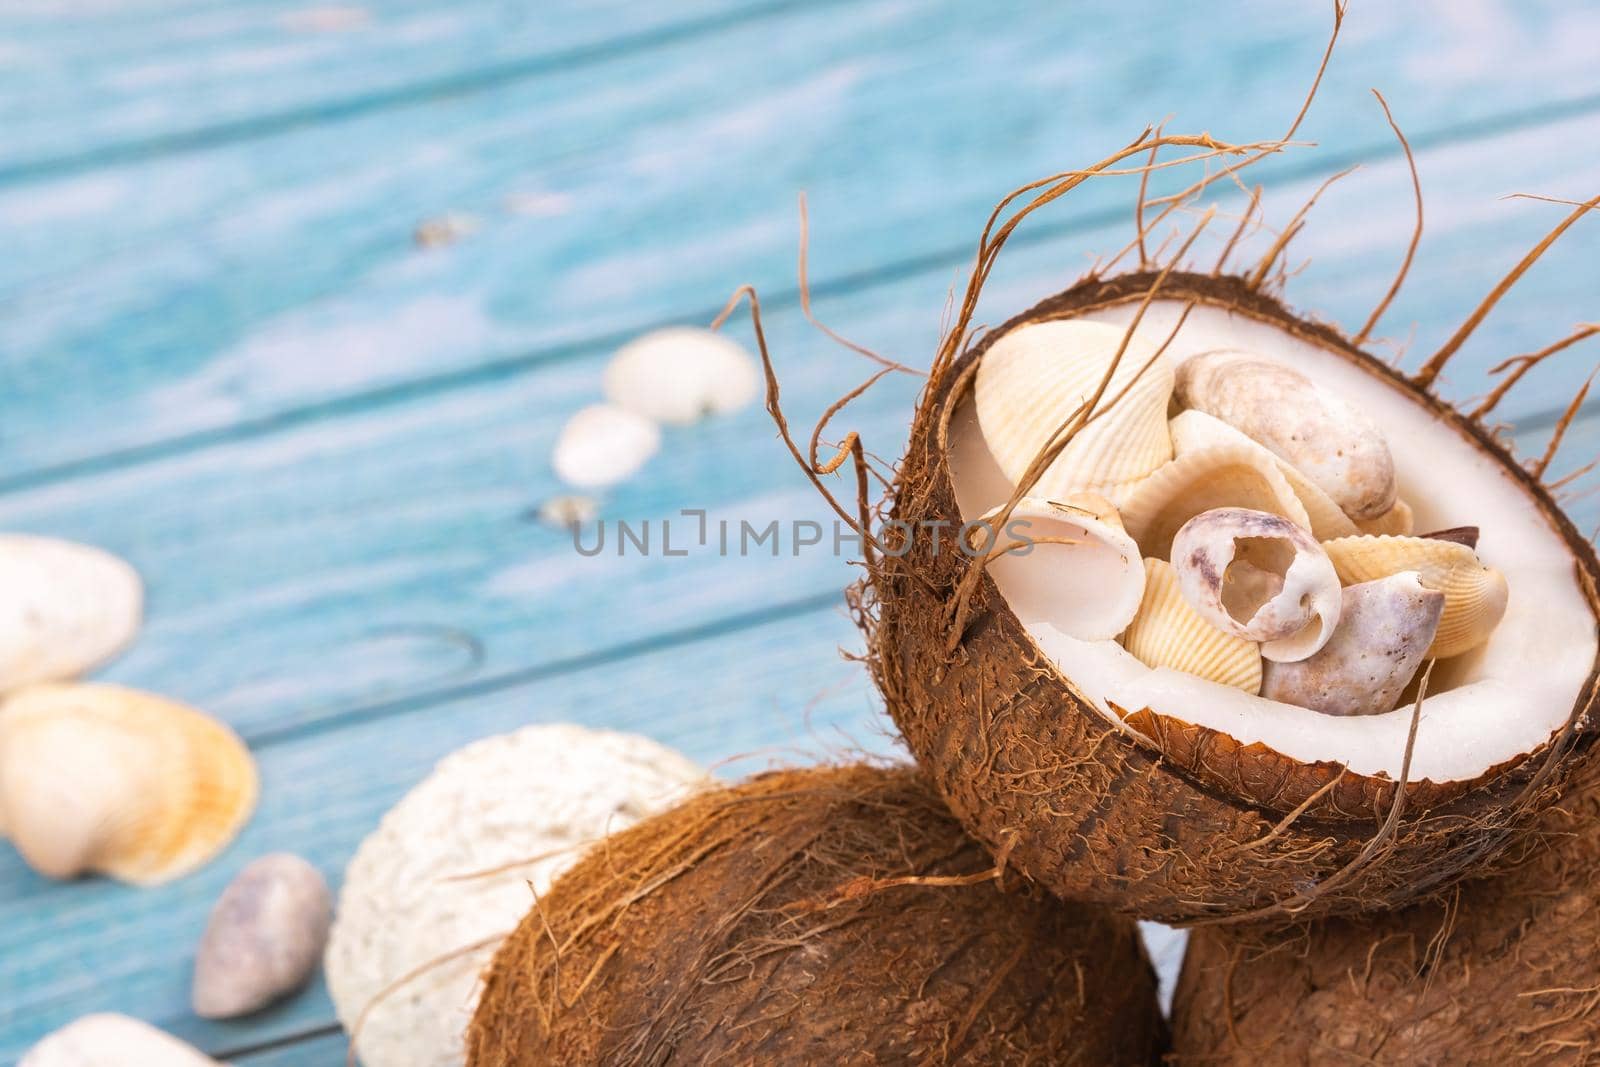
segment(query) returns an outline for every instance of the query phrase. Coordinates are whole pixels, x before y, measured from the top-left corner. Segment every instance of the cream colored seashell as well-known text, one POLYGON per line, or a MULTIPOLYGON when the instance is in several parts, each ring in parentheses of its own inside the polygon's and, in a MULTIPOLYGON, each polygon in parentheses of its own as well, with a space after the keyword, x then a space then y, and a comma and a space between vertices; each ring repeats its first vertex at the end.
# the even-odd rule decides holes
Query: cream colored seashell
POLYGON ((1415 532, 1415 521, 1413 509, 1404 499, 1397 499, 1393 509, 1374 519, 1356 522, 1359 534, 1376 535, 1409 536, 1415 532))
POLYGON ((1345 584, 1363 583, 1405 571, 1417 571, 1423 587, 1444 593, 1444 606, 1436 637, 1427 653, 1429 658, 1446 659, 1485 644, 1505 613, 1510 590, 1502 572, 1481 563, 1472 547, 1451 541, 1418 537, 1360 536, 1326 542, 1323 546, 1345 584))
POLYGON ((195 870, 219 853, 233 838, 254 809, 259 784, 253 760, 237 736, 223 724, 185 706, 145 693, 112 685, 48 684, 24 688, 0 703, 0 824, 29 865, 48 877, 63 879, 94 872, 139 885, 155 885, 195 870))
POLYGON ((1269 660, 1294 661, 1311 656, 1330 640, 1339 622, 1341 602, 1339 579, 1328 556, 1306 530, 1276 515, 1239 508, 1224 508, 1205 512, 1186 523, 1173 541, 1172 559, 1184 597, 1205 619, 1226 632, 1261 643, 1261 654, 1269 660))
POLYGON ((1129 653, 1151 668, 1170 668, 1254 694, 1259 692, 1263 675, 1261 651, 1255 642, 1226 633, 1206 621, 1182 596, 1174 567, 1166 561, 1147 559, 1145 591, 1137 616, 1120 640, 1129 653))
POLYGON ((1339 716, 1380 714, 1392 711, 1422 664, 1439 625, 1446 598, 1441 593, 1424 588, 1415 572, 1406 572, 1346 587, 1343 591, 1341 622, 1330 640, 1315 656, 1293 663, 1268 662, 1261 691, 1265 698, 1339 716))
POLYGON ((553 464, 556 473, 564 482, 581 489, 599 489, 619 483, 634 475, 660 448, 660 432, 655 423, 631 411, 609 404, 596 404, 581 409, 563 426, 555 446, 553 464))
POLYGON ((1168 559, 1174 536, 1186 522, 1204 512, 1220 508, 1242 508, 1278 515, 1308 530, 1311 519, 1276 462, 1256 446, 1222 444, 1187 453, 1170 462, 1124 492, 1120 501, 1122 520, 1146 557, 1168 559))
POLYGON ((755 360, 743 347, 723 334, 695 327, 670 327, 649 332, 618 349, 604 371, 604 391, 608 402, 659 423, 688 425, 706 416, 736 411, 754 401, 761 391, 762 377, 755 360))
POLYGON ((1213 415, 1269 449, 1317 485, 1353 520, 1376 518, 1391 509, 1397 496, 1393 460, 1383 436, 1367 417, 1343 399, 1318 386, 1296 370, 1238 351, 1203 352, 1183 362, 1175 373, 1175 397, 1180 406, 1213 415))
POLYGON ((31 683, 77 677, 125 647, 138 631, 142 610, 142 582, 130 565, 98 548, 50 538, 16 534, 0 535, 0 693, 31 683))
MULTIPOLYGON (((1098 389, 1123 342, 1124 328, 1072 319, 1023 325, 999 338, 983 355, 975 378, 974 401, 981 434, 1001 471, 1016 485, 1043 448, 1098 389)), ((1140 372, 1156 350, 1146 339, 1134 337, 1124 353, 1097 409, 1104 413, 1078 431, 1068 445, 1027 492, 1033 498, 1058 499, 1076 490, 1105 491, 1142 478, 1172 457, 1166 414, 1173 383, 1172 368, 1163 361, 1140 372), (1124 387, 1130 391, 1112 406, 1124 387)))
POLYGON ((1220 445, 1232 445, 1257 449, 1277 465, 1305 510, 1313 536, 1320 540, 1353 535, 1359 532, 1358 527, 1322 489, 1295 468, 1235 428, 1210 415, 1196 409, 1181 413, 1170 421, 1170 429, 1175 455, 1180 457, 1189 453, 1220 445))
POLYGON ((1127 534, 1112 504, 1096 494, 1075 494, 1060 502, 1022 498, 1003 527, 996 526, 997 512, 991 512, 983 521, 991 524, 993 557, 986 568, 1023 624, 1044 623, 1073 638, 1090 641, 1114 639, 1135 618, 1144 592, 1145 576, 1137 545, 1127 534))
POLYGON ((232 1018, 253 1012, 303 987, 316 971, 327 939, 332 916, 332 897, 320 872, 300 857, 283 852, 261 857, 245 867, 225 889, 213 908, 197 952, 192 989, 192 1006, 198 1017, 214 1019, 232 1018))
POLYGON ((98 1013, 82 1017, 44 1037, 23 1056, 17 1067, 219 1067, 218 1063, 186 1043, 137 1019, 115 1013, 98 1013))

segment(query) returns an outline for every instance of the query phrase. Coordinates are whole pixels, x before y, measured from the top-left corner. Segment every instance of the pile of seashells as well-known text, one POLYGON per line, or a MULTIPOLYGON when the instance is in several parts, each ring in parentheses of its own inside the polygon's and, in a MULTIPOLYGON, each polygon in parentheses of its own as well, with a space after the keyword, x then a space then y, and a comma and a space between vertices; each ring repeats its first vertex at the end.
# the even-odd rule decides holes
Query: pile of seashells
POLYGON ((1241 350, 1202 351, 1173 366, 1136 335, 1124 346, 1124 328, 1090 321, 1049 321, 1021 327, 998 339, 980 362, 973 391, 979 429, 993 459, 1013 485, 1026 482, 1049 441, 1092 399, 1095 413, 1039 474, 1010 513, 1005 532, 1014 539, 991 567, 1003 573, 1033 542, 1064 546, 1047 570, 1034 566, 1027 577, 1033 604, 1015 605, 1025 620, 1088 642, 1115 638, 1145 666, 1176 670, 1272 700, 1335 715, 1379 714, 1394 710, 1426 661, 1457 657, 1484 645, 1506 611, 1508 588, 1503 574, 1479 561, 1473 526, 1415 535, 1413 509, 1400 497, 1390 447, 1376 426, 1353 406, 1291 368, 1241 350))

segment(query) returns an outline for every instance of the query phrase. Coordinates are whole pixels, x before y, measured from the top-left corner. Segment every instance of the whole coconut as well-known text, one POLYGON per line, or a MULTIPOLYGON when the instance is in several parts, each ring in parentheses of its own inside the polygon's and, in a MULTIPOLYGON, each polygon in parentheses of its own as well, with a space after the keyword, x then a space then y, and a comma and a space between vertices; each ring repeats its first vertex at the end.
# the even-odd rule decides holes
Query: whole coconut
POLYGON ((1007 888, 981 848, 967 839, 916 771, 859 766, 766 773, 740 785, 692 797, 678 807, 615 835, 559 879, 496 954, 467 1040, 471 1065, 802 1064, 1151 1064, 1165 1045, 1154 980, 1132 923, 1007 888))

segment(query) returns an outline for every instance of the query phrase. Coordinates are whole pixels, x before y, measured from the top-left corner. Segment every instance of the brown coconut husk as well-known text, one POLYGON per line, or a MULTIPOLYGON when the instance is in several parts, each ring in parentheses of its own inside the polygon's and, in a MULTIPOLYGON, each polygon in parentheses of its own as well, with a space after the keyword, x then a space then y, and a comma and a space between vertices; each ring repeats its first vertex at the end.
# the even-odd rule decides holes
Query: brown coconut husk
POLYGON ((610 838, 555 883, 495 956, 467 1041, 472 1067, 695 1064, 1022 1064, 1147 1065, 1158 1061, 1166 1041, 1152 972, 1131 922, 1063 904, 1009 880, 961 830, 916 771, 859 765, 767 773, 739 785, 703 794, 610 838))
POLYGON ((1251 1067, 1264 1063, 1311 1067, 1368 1063, 1498 1067, 1524 1063, 1568 1067, 1600 1063, 1600 887, 1593 874, 1600 861, 1600 792, 1591 788, 1543 818, 1544 837, 1524 839, 1506 860, 1507 874, 1458 886, 1446 899, 1387 915, 1325 920, 1275 932, 1251 926, 1213 927, 1193 933, 1176 995, 1173 1016, 1175 1064, 1251 1067))

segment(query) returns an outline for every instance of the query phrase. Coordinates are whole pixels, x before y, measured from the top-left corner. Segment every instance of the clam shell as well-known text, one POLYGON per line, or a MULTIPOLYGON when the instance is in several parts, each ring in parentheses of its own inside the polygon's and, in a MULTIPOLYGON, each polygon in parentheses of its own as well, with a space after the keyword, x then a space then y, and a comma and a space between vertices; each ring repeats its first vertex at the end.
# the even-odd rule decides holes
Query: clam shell
POLYGON ((1109 640, 1123 632, 1138 612, 1146 581, 1137 545, 1127 534, 1111 503, 1095 494, 1075 494, 1060 502, 1025 497, 1018 502, 1004 528, 993 530, 995 556, 986 567, 1020 620, 1029 625, 1044 624, 1079 640, 1109 640), (1044 543, 1045 539, 1068 541, 1072 543, 1044 543))
POLYGON ((649 332, 618 349, 604 371, 604 392, 610 403, 657 422, 679 425, 691 424, 708 415, 728 413, 750 404, 759 395, 763 379, 754 359, 741 345, 721 333, 695 327, 670 327, 649 332))
POLYGON ((1244 433, 1296 468, 1317 485, 1353 520, 1376 518, 1391 509, 1397 496, 1393 460, 1381 432, 1362 414, 1345 400, 1318 386, 1298 371, 1239 351, 1223 350, 1198 354, 1180 364, 1175 375, 1175 396, 1181 407, 1207 412, 1244 433))
POLYGON ((1268 662, 1261 691, 1265 698, 1339 716, 1381 714, 1394 709, 1402 693, 1424 661, 1444 610, 1445 595, 1424 587, 1415 572, 1406 572, 1345 587, 1342 594, 1342 618, 1330 641, 1312 657, 1292 663, 1268 662))
POLYGON ((1203 512, 1184 525, 1173 541, 1172 559, 1183 595, 1200 615, 1219 628, 1238 637, 1261 642, 1261 654, 1271 660, 1294 661, 1311 656, 1329 641, 1339 621, 1341 601, 1339 579, 1327 555, 1307 531, 1276 515, 1239 508, 1224 508, 1203 512))
POLYGON ((600 489, 622 482, 636 473, 660 448, 660 432, 655 423, 631 411, 609 404, 596 404, 583 408, 573 415, 563 427, 556 442, 553 458, 554 471, 566 483, 580 489, 600 489))
POLYGON ((112 685, 48 684, 24 688, 0 703, 0 823, 29 865, 48 877, 66 879, 95 871, 137 885, 159 884, 196 869, 219 853, 232 839, 253 810, 259 788, 254 763, 238 737, 223 724, 185 706, 145 693, 112 685))
POLYGON ((1255 445, 1221 444, 1181 455, 1125 491, 1120 502, 1122 520, 1146 557, 1168 559, 1173 539, 1183 525, 1201 513, 1220 508, 1241 508, 1277 515, 1302 528, 1310 529, 1310 517, 1276 462, 1255 445))
POLYGON ((1435 638, 1427 653, 1429 658, 1446 659, 1466 652, 1486 642, 1506 612, 1509 591, 1506 580, 1499 570, 1482 564, 1472 548, 1456 542, 1417 537, 1361 536, 1331 540, 1322 545, 1345 584, 1363 583, 1405 571, 1416 571, 1423 586, 1444 593, 1444 611, 1435 638))
POLYGON ((98 1013, 81 1017, 41 1039, 22 1058, 17 1067, 220 1067, 217 1063, 186 1043, 137 1019, 115 1013, 98 1013))
MULTIPOLYGON (((982 436, 1001 471, 1016 485, 1041 450, 1098 388, 1124 339, 1122 327, 1076 320, 1042 322, 1021 327, 999 338, 982 357, 976 376, 973 399, 982 436)), ((1166 417, 1173 384, 1172 369, 1162 361, 1139 374, 1155 350, 1146 339, 1131 340, 1101 401, 1102 415, 1083 428, 1027 492, 1034 498, 1057 499, 1075 490, 1105 491, 1142 478, 1173 457, 1166 417), (1114 407, 1106 408, 1131 381, 1133 387, 1114 407)))
POLYGON ((1175 568, 1167 561, 1148 559, 1144 561, 1146 573, 1145 593, 1137 615, 1120 640, 1127 651, 1149 667, 1174 669, 1254 694, 1259 692, 1263 677, 1262 658, 1255 642, 1224 632, 1205 620, 1182 596, 1175 568))
POLYGON ((1192 410, 1183 412, 1170 421, 1170 429, 1175 455, 1179 456, 1219 445, 1233 445, 1257 449, 1277 465, 1305 510, 1314 537, 1320 541, 1360 533, 1356 524, 1323 489, 1285 461, 1235 428, 1204 412, 1192 410))
POLYGON ((332 899, 326 883, 318 870, 296 855, 278 852, 253 861, 228 885, 214 906, 197 952, 192 989, 192 1005, 198 1017, 214 1019, 232 1018, 253 1012, 303 987, 315 973, 325 945, 332 917, 332 899))
POLYGON ((142 582, 130 565, 98 548, 45 537, 11 534, 0 535, 0 693, 34 682, 76 678, 122 649, 137 633, 142 613, 142 582))
POLYGON ((1376 535, 1409 536, 1415 532, 1415 519, 1413 509, 1404 499, 1397 499, 1393 508, 1375 519, 1363 520, 1356 523, 1359 534, 1376 535))

